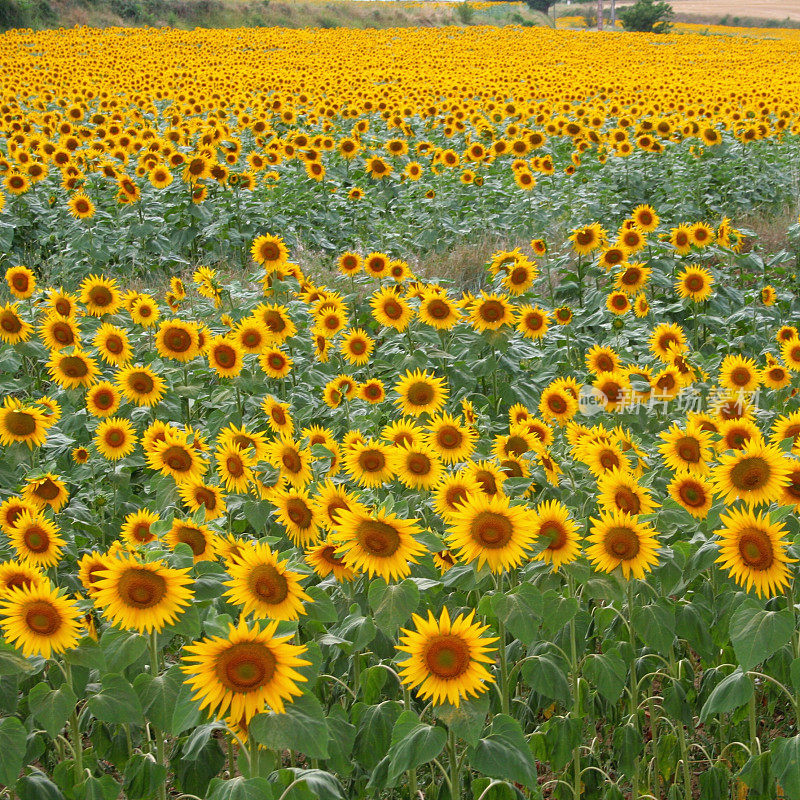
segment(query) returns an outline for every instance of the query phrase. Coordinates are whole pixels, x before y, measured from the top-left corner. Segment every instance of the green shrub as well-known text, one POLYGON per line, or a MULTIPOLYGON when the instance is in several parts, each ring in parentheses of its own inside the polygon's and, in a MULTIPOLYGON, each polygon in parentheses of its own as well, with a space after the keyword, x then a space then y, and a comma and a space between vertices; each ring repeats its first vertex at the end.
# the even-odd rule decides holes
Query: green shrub
POLYGON ((635 4, 620 10, 619 17, 625 30, 641 32, 666 33, 671 27, 669 22, 673 15, 673 10, 669 3, 659 0, 638 0, 635 4))

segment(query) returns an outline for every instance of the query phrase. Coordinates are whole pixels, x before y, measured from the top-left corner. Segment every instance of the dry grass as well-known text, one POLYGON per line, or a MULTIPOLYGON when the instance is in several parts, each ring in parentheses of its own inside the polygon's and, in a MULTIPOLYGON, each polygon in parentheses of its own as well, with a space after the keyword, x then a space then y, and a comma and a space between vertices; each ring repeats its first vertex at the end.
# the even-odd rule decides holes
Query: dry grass
POLYGON ((766 254, 774 254, 787 247, 786 230, 798 221, 798 208, 795 204, 780 210, 768 213, 753 214, 747 215, 735 221, 737 226, 753 232, 757 237, 757 248, 759 252, 766 254))

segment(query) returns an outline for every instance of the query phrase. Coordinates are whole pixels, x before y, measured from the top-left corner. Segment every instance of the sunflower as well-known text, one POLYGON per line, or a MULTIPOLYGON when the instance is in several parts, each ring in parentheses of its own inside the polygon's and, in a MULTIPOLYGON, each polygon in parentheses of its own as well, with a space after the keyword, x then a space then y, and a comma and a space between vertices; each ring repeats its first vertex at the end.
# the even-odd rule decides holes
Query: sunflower
POLYGON ((8 498, 0 504, 0 530, 9 535, 23 513, 28 512, 35 515, 39 512, 39 505, 12 496, 8 498))
POLYGON ((539 410, 543 417, 548 420, 555 420, 560 424, 564 424, 575 416, 579 407, 578 401, 573 394, 560 386, 553 383, 543 390, 540 397, 539 410))
POLYGON ((337 545, 337 552, 348 567, 358 572, 366 572, 370 578, 379 575, 387 581, 405 579, 410 573, 410 563, 417 563, 417 559, 426 549, 413 537, 422 533, 415 521, 401 519, 382 510, 371 512, 363 507, 357 507, 351 510, 343 509, 337 513, 337 526, 331 538, 337 545))
POLYGON ((395 386, 393 390, 400 396, 394 401, 403 415, 418 416, 424 413, 434 414, 440 411, 447 399, 449 392, 443 378, 439 378, 425 371, 417 370, 413 372, 407 370, 395 386))
POLYGON ((311 480, 310 457, 310 452, 291 439, 289 436, 282 435, 267 447, 267 459, 289 483, 298 488, 304 487, 311 480))
POLYGON ((42 513, 35 511, 24 511, 18 515, 8 535, 12 546, 16 552, 19 559, 35 566, 44 568, 56 565, 61 557, 62 551, 67 542, 59 535, 59 527, 42 513))
POLYGON ((79 346, 80 342, 80 332, 77 322, 72 318, 63 316, 55 312, 51 312, 45 316, 40 325, 39 332, 39 337, 49 350, 60 350, 67 347, 79 346))
POLYGON ((475 299, 470 308, 470 320, 476 331, 495 331, 506 325, 513 326, 516 321, 516 311, 503 294, 482 292, 480 297, 475 299))
POLYGON ((33 329, 31 325, 22 318, 19 313, 19 309, 17 304, 7 303, 0 307, 0 339, 7 344, 14 345, 28 340, 33 329))
POLYGON ((225 336, 215 336, 210 340, 206 349, 206 354, 210 367, 221 377, 229 378, 238 376, 241 372, 244 364, 244 353, 236 340, 225 336))
POLYGON ((648 282, 652 269, 645 266, 638 262, 632 262, 625 265, 623 269, 616 275, 614 285, 615 289, 628 295, 633 295, 640 291, 648 282))
POLYGON ((360 328, 347 330, 343 337, 340 346, 340 351, 347 362, 356 365, 362 365, 368 363, 371 355, 374 349, 374 340, 366 334, 364 330, 360 328))
POLYGON ((741 449, 721 456, 712 476, 716 492, 729 505, 739 498, 749 506, 767 504, 777 501, 780 497, 783 489, 789 482, 791 463, 778 447, 751 440, 741 449))
POLYGON ((150 368, 145 366, 128 366, 119 371, 116 376, 116 386, 123 394, 126 400, 140 406, 152 407, 160 402, 166 391, 166 382, 150 368))
POLYGON ((497 649, 491 646, 498 638, 484 635, 489 626, 473 622, 474 610, 467 615, 460 614, 452 622, 445 606, 438 621, 429 610, 427 620, 416 614, 412 615, 415 631, 403 629, 397 651, 408 654, 408 658, 400 664, 399 674, 403 685, 416 689, 421 700, 430 699, 434 706, 448 704, 457 707, 470 696, 477 697, 488 690, 488 685, 496 680, 483 665, 492 663, 494 659, 487 654, 497 649))
POLYGON ((783 341, 781 348, 781 356, 788 370, 795 372, 800 372, 800 339, 795 338, 783 341))
POLYGON ((367 172, 373 179, 380 180, 385 178, 393 172, 393 167, 381 157, 377 156, 372 156, 366 160, 365 165, 367 172))
POLYGON ((715 236, 715 230, 709 225, 702 222, 698 222, 690 227, 689 231, 692 245, 698 248, 703 248, 713 243, 715 236))
POLYGON ((187 480, 200 478, 205 471, 207 465, 206 461, 189 442, 187 434, 172 427, 165 427, 161 433, 154 431, 156 435, 151 445, 147 438, 143 438, 143 446, 149 467, 171 477, 178 483, 187 480))
POLYGON ((697 303, 707 300, 711 296, 714 279, 709 271, 697 265, 690 265, 682 270, 678 275, 675 284, 676 293, 683 299, 690 299, 697 303))
POLYGON ((461 312, 457 305, 449 298, 446 292, 431 288, 425 290, 422 295, 419 308, 419 319, 425 324, 438 330, 450 330, 458 323, 461 317, 461 312))
POLYGON ((294 424, 290 412, 289 403, 282 403, 271 396, 267 396, 261 404, 262 409, 267 416, 267 421, 271 429, 280 435, 291 436, 294 430, 294 424))
POLYGON ((193 601, 193 593, 190 587, 193 581, 188 569, 173 569, 161 561, 143 563, 128 556, 112 559, 107 569, 100 571, 94 585, 95 590, 94 601, 102 609, 105 616, 117 627, 135 630, 140 633, 161 632, 166 625, 174 624, 178 617, 193 601))
POLYGON ((285 528, 289 537, 296 547, 305 547, 316 542, 319 537, 318 522, 319 522, 316 505, 306 493, 300 490, 293 489, 288 491, 278 491, 274 493, 271 499, 277 510, 277 519, 285 528))
POLYGON ((3 618, 0 623, 5 641, 21 649, 25 657, 38 656, 48 659, 55 654, 70 650, 77 646, 82 633, 81 613, 75 602, 46 585, 41 586, 15 587, 6 592, 0 600, 0 614, 3 618))
POLYGON ((548 312, 538 306, 524 305, 517 308, 518 318, 516 328, 525 338, 540 339, 545 335, 549 327, 550 320, 548 312))
POLYGON ((175 517, 171 528, 164 536, 165 544, 174 549, 179 543, 187 544, 192 551, 194 563, 201 561, 213 561, 215 557, 217 535, 206 525, 195 523, 191 520, 182 520, 175 517))
POLYGON ((106 363, 116 366, 127 364, 131 359, 132 353, 127 334, 124 330, 108 323, 104 323, 96 332, 93 342, 101 357, 106 363))
POLYGON ((98 374, 96 362, 77 348, 68 353, 52 351, 48 365, 48 370, 54 382, 63 388, 67 389, 88 387, 95 381, 98 374))
POLYGON ((17 588, 39 588, 48 586, 49 582, 45 575, 32 566, 23 562, 11 561, 0 562, 0 601, 4 598, 9 590, 17 588))
POLYGON ((760 380, 767 388, 774 389, 781 389, 790 385, 791 381, 791 374, 787 368, 777 363, 769 363, 763 369, 760 374, 760 380))
POLYGON ((351 582, 355 577, 356 573, 346 565, 344 561, 336 555, 337 548, 336 544, 329 540, 324 540, 307 549, 305 553, 306 562, 320 578, 325 578, 332 574, 335 579, 340 582, 351 582))
POLYGON ((570 518, 568 509, 560 501, 545 501, 538 505, 532 518, 533 534, 537 540, 546 543, 546 547, 533 557, 553 565, 553 571, 557 570, 561 565, 571 563, 579 557, 581 550, 578 533, 578 525, 570 518))
POLYGON ((158 353, 162 358, 167 358, 183 363, 189 362, 199 355, 200 351, 198 331, 195 325, 177 320, 169 320, 161 323, 157 332, 155 342, 158 353))
MULTIPOLYGON (((254 475, 253 468, 257 461, 255 453, 249 447, 242 447, 231 441, 220 443, 215 452, 215 457, 217 464, 217 474, 228 492, 247 493, 248 485, 254 481, 254 475)), ((188 480, 195 481, 199 476, 192 476, 188 480)))
POLYGON ((788 414, 777 417, 772 424, 770 440, 772 444, 779 444, 785 440, 792 439, 793 445, 796 445, 800 436, 800 411, 793 411, 788 414))
POLYGON ((112 415, 119 409, 120 403, 120 394, 113 384, 107 381, 101 381, 88 388, 86 394, 86 407, 89 413, 96 417, 107 417, 112 415))
POLYGON ((723 528, 716 530, 720 555, 716 562, 726 569, 737 584, 749 591, 754 588, 759 597, 769 597, 781 592, 789 586, 792 577, 787 565, 796 561, 788 556, 786 552, 788 530, 778 522, 772 522, 768 514, 757 514, 751 510, 740 510, 736 509, 720 517, 723 528))
POLYGON ((709 432, 689 423, 684 431, 677 424, 673 424, 667 431, 661 433, 660 437, 664 443, 658 446, 667 466, 674 471, 687 470, 695 474, 706 474, 709 469, 708 463, 711 459, 711 450, 712 438, 709 432))
POLYGON ((692 516, 698 519, 705 519, 711 507, 713 498, 713 487, 703 476, 687 471, 678 471, 668 486, 669 495, 692 516))
POLYGON ((25 443, 29 449, 43 445, 47 438, 47 432, 50 424, 44 411, 33 405, 26 405, 16 398, 7 395, 0 410, 0 443, 6 447, 14 443, 25 443))
POLYGON ((460 506, 468 497, 481 493, 481 487, 476 478, 468 472, 463 470, 454 474, 446 474, 433 491, 434 509, 448 522, 460 506))
POLYGON ((146 328, 149 328, 155 325, 160 315, 156 301, 148 295, 140 295, 132 304, 130 310, 131 319, 134 323, 146 328))
POLYGON ((410 446, 393 447, 390 457, 391 472, 407 487, 413 489, 430 489, 439 483, 443 473, 442 462, 434 450, 424 445, 410 446))
POLYGON ((606 239, 606 234, 598 222, 573 230, 569 238, 575 253, 579 255, 588 255, 600 247, 606 239))
POLYGON ((621 361, 619 355, 611 348, 594 344, 586 354, 585 359, 586 366, 589 371, 596 374, 613 372, 621 367, 621 361))
POLYGON ((278 236, 268 235, 263 235, 256 238, 253 242, 251 249, 251 255, 254 261, 263 267, 267 273, 273 272, 287 263, 289 254, 286 246, 282 238, 278 236))
POLYGON ((128 419, 119 417, 111 417, 100 422, 96 430, 95 439, 95 444, 99 452, 108 460, 114 461, 123 458, 128 455, 134 450, 137 440, 136 434, 133 425, 128 419))
POLYGON ((604 473, 598 480, 598 491, 597 504, 603 512, 610 512, 616 510, 622 511, 634 516, 652 513, 659 504, 653 501, 647 488, 640 485, 635 476, 628 472, 618 469, 614 469, 604 473))
POLYGON ((493 572, 499 573, 513 568, 522 563, 533 540, 532 515, 528 509, 521 506, 512 506, 508 498, 500 494, 489 497, 480 494, 468 496, 450 517, 448 531, 448 545, 463 562, 470 563, 477 560, 478 569, 486 563, 493 572))
POLYGON ((245 353, 261 353, 270 338, 271 338, 266 326, 254 316, 239 322, 232 334, 237 345, 245 353))
POLYGON ((392 449, 386 445, 373 439, 369 439, 348 449, 344 457, 344 465, 346 470, 360 485, 368 487, 379 487, 393 478, 392 460, 392 449))
POLYGON ((690 227, 684 225, 680 225, 670 230, 669 241, 677 255, 686 255, 691 251, 692 241, 692 236, 690 227))
POLYGON ((399 294, 396 287, 384 287, 371 296, 370 303, 373 317, 381 326, 395 329, 399 332, 405 331, 414 314, 413 310, 406 300, 399 294))
POLYGON ((750 393, 756 390, 760 384, 760 372, 754 360, 738 355, 726 355, 723 360, 720 367, 719 378, 720 385, 734 392, 750 393))
POLYGON ((225 595, 231 603, 242 606, 242 615, 252 615, 257 619, 294 620, 306 613, 302 603, 312 601, 301 587, 300 582, 304 576, 287 568, 288 561, 280 561, 266 543, 258 542, 242 549, 236 563, 231 565, 228 570, 231 577, 224 585, 229 588, 225 595))
POLYGON ((22 493, 23 501, 28 502, 40 510, 49 507, 56 513, 68 502, 69 493, 63 480, 53 473, 46 473, 40 477, 31 479, 27 481, 22 493))
POLYGON ((115 557, 108 553, 104 554, 97 551, 92 551, 87 553, 77 562, 78 570, 78 577, 88 596, 94 597, 96 590, 96 583, 100 576, 100 572, 108 569, 115 557))
POLYGON ((9 267, 5 273, 5 277, 9 290, 13 296, 19 299, 26 299, 31 297, 36 287, 36 279, 34 274, 31 270, 24 266, 9 267))
POLYGON ((630 579, 631 575, 640 579, 658 563, 658 543, 655 532, 649 524, 639 522, 635 516, 618 510, 611 512, 601 512, 600 519, 591 519, 592 527, 588 540, 590 544, 585 551, 589 560, 599 571, 610 573, 620 566, 625 579, 630 579))
POLYGON ((227 714, 231 719, 246 726, 255 715, 269 709, 281 715, 285 710, 285 704, 303 693, 296 685, 308 679, 295 669, 311 663, 298 657, 306 652, 306 646, 289 644, 292 634, 276 638, 277 620, 262 627, 256 623, 250 628, 243 616, 236 627, 230 624, 227 636, 208 637, 184 648, 186 654, 182 670, 189 676, 186 681, 201 709, 207 708, 209 716, 216 717, 227 714))
POLYGON ((99 317, 105 314, 113 314, 118 311, 122 303, 116 280, 95 275, 91 275, 80 283, 80 300, 84 305, 88 314, 99 317))
POLYGON ((472 428, 460 422, 458 418, 444 412, 433 416, 429 419, 424 437, 425 444, 437 454, 446 465, 464 461, 470 458, 474 450, 477 434, 472 428))
POLYGON ((121 534, 124 541, 128 543, 131 547, 138 547, 144 544, 154 541, 159 537, 152 531, 152 527, 159 519, 159 515, 146 509, 141 509, 130 513, 125 518, 121 530, 121 534))
POLYGON ((771 306, 775 304, 777 297, 775 289, 770 284, 761 289, 760 296, 761 302, 766 306, 771 306))
POLYGON ((669 323, 661 323, 655 327, 649 341, 649 345, 652 353, 658 358, 666 363, 670 363, 675 352, 680 353, 684 352, 687 348, 685 331, 677 325, 669 323))

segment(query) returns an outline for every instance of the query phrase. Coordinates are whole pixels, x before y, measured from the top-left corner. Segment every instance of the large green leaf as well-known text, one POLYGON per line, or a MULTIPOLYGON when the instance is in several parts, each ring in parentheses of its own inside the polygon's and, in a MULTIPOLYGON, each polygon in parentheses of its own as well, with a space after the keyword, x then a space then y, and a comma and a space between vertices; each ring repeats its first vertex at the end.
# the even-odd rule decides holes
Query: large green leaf
POLYGON ((258 777, 247 779, 241 776, 228 780, 214 778, 209 785, 207 800, 272 800, 273 796, 272 786, 267 779, 258 777))
POLYGON ((367 769, 371 769, 379 762, 390 746, 393 727, 403 708, 398 701, 387 700, 378 704, 365 708, 359 720, 354 749, 354 755, 358 762, 367 769))
POLYGON ((121 675, 111 673, 103 676, 101 690, 88 698, 88 706, 93 716, 100 721, 113 724, 130 724, 143 725, 145 721, 141 703, 131 684, 121 675))
POLYGON ((428 725, 420 722, 416 713, 412 711, 404 711, 396 721, 392 734, 392 743, 387 755, 389 762, 387 785, 391 787, 404 772, 431 761, 439 755, 444 747, 447 739, 447 733, 443 727, 428 725))
POLYGON ((182 681, 182 674, 179 666, 174 666, 162 675, 154 676, 148 673, 143 673, 137 676, 133 683, 133 687, 139 699, 146 718, 153 724, 163 731, 167 731, 171 726, 182 681))
POLYGON ((595 686, 600 695, 610 702, 617 702, 621 696, 626 681, 627 671, 627 666, 621 655, 614 649, 606 653, 598 654, 593 653, 588 655, 583 668, 586 679, 595 686))
POLYGON ((777 738, 771 744, 771 768, 772 774, 780 784, 787 800, 800 800, 800 734, 790 738, 777 738))
POLYGON ((22 768, 27 746, 27 732, 20 720, 15 717, 7 717, 0 720, 0 766, 0 785, 13 786, 16 782, 22 768))
POLYGON ((519 722, 505 714, 499 714, 493 719, 490 733, 485 738, 481 738, 470 750, 468 762, 472 768, 490 777, 514 781, 529 788, 535 788, 537 784, 537 775, 535 763, 519 722))
POLYGON ((400 626, 406 624, 419 603, 420 592, 415 582, 411 579, 407 579, 400 583, 387 585, 381 578, 376 578, 371 582, 368 592, 369 603, 374 613, 375 622, 379 629, 389 635, 393 635, 400 626))
POLYGON ((794 628, 794 616, 788 609, 777 611, 771 611, 755 608, 748 604, 740 608, 732 615, 729 626, 730 636, 738 662, 745 672, 763 662, 790 641, 794 628))
POLYGON ((65 683, 58 690, 52 690, 47 683, 42 682, 33 686, 28 695, 29 707, 36 721, 41 725, 51 738, 55 738, 64 727, 77 702, 75 695, 69 685, 65 683))
POLYGON ((319 758, 324 759, 328 757, 328 731, 322 706, 314 695, 307 693, 286 704, 284 713, 264 713, 256 715, 250 722, 250 733, 255 741, 273 749, 288 749, 300 752, 311 758, 319 758))
POLYGON ((567 676, 563 668, 556 658, 548 655, 537 655, 529 657, 522 667, 522 672, 526 680, 534 691, 549 699, 568 703, 570 699, 570 688, 567 676))
POLYGON ((711 715, 721 713, 727 713, 741 707, 747 703, 754 692, 751 678, 738 669, 718 684, 712 691, 701 710, 700 717, 701 722, 705 721, 711 715))

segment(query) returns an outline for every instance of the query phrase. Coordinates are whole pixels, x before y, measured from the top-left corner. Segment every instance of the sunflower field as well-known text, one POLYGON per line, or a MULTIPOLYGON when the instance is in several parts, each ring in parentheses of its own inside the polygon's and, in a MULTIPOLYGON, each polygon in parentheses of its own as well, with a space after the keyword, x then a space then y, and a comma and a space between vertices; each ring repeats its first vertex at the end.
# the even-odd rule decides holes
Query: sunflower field
POLYGON ((168 30, 13 31, 1 37, 0 118, 0 797, 24 800, 293 800, 397 799, 800 800, 800 444, 799 221, 780 231, 781 248, 763 246, 742 218, 796 208, 800 146, 800 40, 729 36, 602 34, 520 28, 447 28, 400 31, 168 30), (429 271, 438 255, 491 234, 504 242, 471 280, 429 271))

